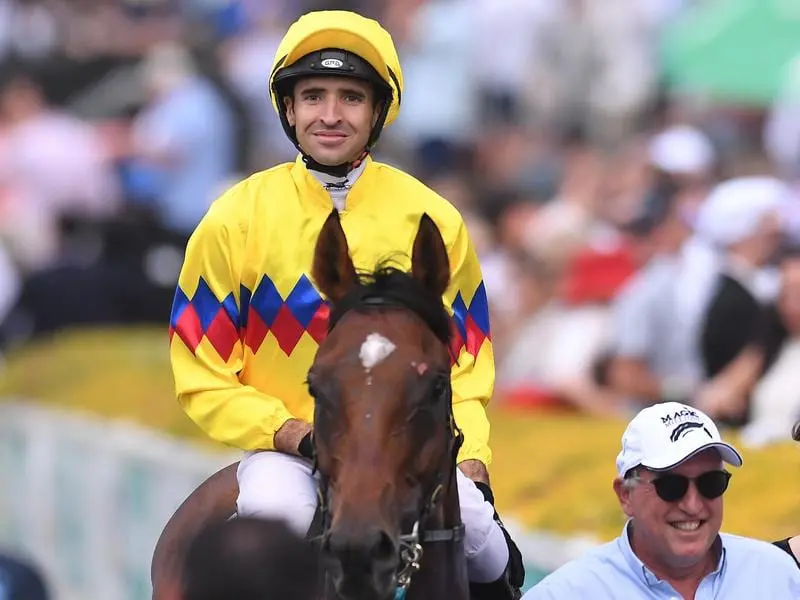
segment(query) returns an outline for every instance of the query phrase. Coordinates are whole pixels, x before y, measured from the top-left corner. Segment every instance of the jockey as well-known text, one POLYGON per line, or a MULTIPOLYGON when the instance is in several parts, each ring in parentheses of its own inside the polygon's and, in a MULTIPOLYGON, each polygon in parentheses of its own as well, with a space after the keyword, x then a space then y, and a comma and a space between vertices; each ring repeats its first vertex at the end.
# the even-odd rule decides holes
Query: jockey
POLYGON ((238 470, 238 514, 284 518, 303 536, 309 529, 317 503, 316 484, 309 459, 314 403, 303 383, 326 329, 328 308, 309 278, 315 241, 331 209, 340 211, 356 268, 369 268, 399 250, 410 252, 421 215, 427 212, 437 223, 450 254, 452 281, 445 297, 459 331, 452 377, 454 416, 465 437, 458 459, 457 480, 466 535, 465 548, 472 598, 518 598, 524 575, 521 557, 494 510, 487 468, 491 458, 486 407, 494 386, 494 366, 485 290, 477 257, 460 214, 451 204, 408 174, 372 160, 369 154, 384 128, 398 117, 404 80, 391 36, 377 22, 345 10, 307 13, 291 26, 279 47, 270 78, 270 96, 286 133, 299 151, 298 160, 256 174, 234 186, 214 202, 189 241, 172 311, 170 352, 178 399, 188 415, 214 439, 246 452, 238 470))

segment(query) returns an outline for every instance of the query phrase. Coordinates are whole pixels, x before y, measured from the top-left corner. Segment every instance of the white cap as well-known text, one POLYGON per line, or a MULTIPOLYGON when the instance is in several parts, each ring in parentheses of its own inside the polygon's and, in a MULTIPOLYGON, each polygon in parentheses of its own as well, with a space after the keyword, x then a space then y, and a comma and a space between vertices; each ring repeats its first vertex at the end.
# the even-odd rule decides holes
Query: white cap
POLYGON ((698 235, 718 248, 726 248, 747 238, 757 231, 763 218, 771 213, 782 218, 791 190, 786 184, 772 177, 744 177, 729 180, 717 185, 699 208, 694 227, 698 235))
POLYGON ((674 468, 707 448, 717 448, 723 461, 738 468, 742 465, 742 457, 734 447, 723 441, 715 424, 710 418, 698 409, 677 402, 666 402, 657 404, 644 409, 637 414, 629 424, 622 437, 622 449, 617 457, 616 466, 619 477, 624 477, 627 472, 636 467, 642 466, 655 471, 664 471, 674 468))
POLYGON ((654 137, 649 146, 649 158, 652 165, 668 173, 679 175, 694 174, 701 173, 713 167, 715 160, 715 150, 708 138, 701 131, 688 126, 682 125, 672 127, 654 137))

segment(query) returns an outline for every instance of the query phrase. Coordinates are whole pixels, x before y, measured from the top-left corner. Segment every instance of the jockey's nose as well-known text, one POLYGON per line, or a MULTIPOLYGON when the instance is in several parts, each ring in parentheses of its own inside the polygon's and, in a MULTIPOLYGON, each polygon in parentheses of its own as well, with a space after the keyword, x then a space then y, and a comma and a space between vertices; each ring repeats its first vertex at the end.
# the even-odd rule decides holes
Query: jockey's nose
POLYGON ((339 528, 330 532, 326 540, 326 550, 340 561, 345 570, 357 569, 365 571, 380 570, 385 567, 393 569, 398 557, 398 549, 391 536, 380 528, 374 527, 358 533, 339 528))

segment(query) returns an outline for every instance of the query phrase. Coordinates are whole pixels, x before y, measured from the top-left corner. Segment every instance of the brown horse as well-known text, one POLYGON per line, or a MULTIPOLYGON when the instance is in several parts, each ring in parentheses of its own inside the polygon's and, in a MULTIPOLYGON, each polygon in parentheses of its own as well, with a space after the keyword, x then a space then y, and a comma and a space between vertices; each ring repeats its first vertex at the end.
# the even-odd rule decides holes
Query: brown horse
MULTIPOLYGON (((317 241, 312 271, 314 282, 332 305, 329 330, 308 373, 309 390, 315 401, 314 443, 319 482, 318 530, 313 532, 327 561, 320 581, 322 597, 382 600, 405 596, 412 600, 440 598, 467 600, 469 595, 455 472, 460 436, 452 415, 450 377, 450 318, 441 299, 450 280, 448 256, 439 230, 427 215, 423 215, 413 246, 410 274, 384 265, 367 274, 356 273, 337 212, 327 218, 317 241)), ((181 551, 189 537, 202 522, 233 514, 236 494, 235 464, 214 475, 187 499, 167 525, 155 550, 152 569, 155 600, 167 600, 169 591, 178 587, 181 551)))

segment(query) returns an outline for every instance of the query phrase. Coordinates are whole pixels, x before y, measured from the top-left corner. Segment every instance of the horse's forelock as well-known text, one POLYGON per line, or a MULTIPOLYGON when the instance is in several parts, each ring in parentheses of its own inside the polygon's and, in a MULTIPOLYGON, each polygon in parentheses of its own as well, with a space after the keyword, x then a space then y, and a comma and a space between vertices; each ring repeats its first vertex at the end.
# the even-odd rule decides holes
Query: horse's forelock
POLYGON ((362 272, 358 274, 357 282, 345 296, 333 306, 329 320, 329 331, 333 329, 341 319, 343 315, 351 310, 377 306, 395 307, 408 309, 418 316, 444 345, 449 345, 452 332, 449 315, 441 298, 435 296, 408 273, 388 264, 383 263, 370 272, 362 272))

